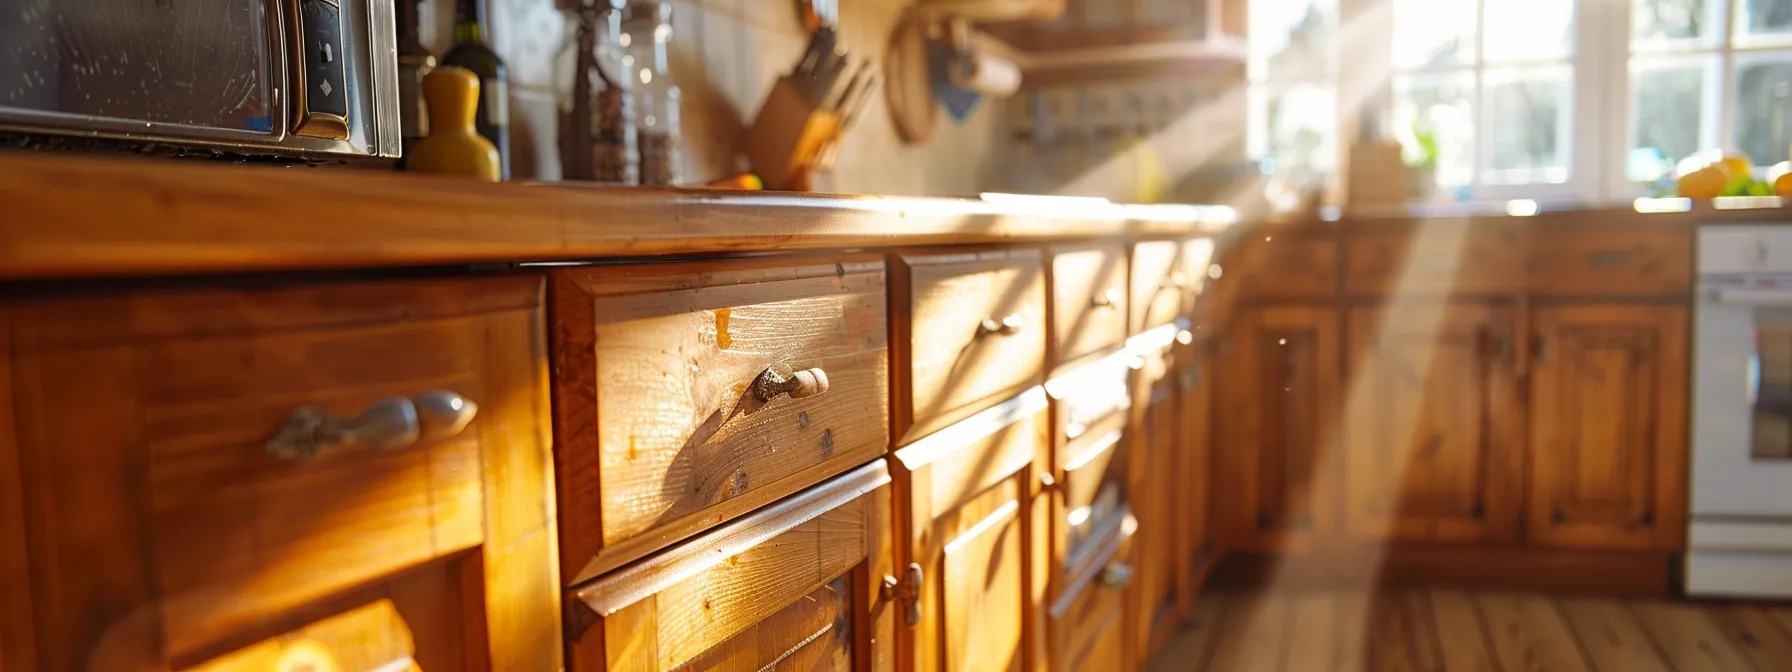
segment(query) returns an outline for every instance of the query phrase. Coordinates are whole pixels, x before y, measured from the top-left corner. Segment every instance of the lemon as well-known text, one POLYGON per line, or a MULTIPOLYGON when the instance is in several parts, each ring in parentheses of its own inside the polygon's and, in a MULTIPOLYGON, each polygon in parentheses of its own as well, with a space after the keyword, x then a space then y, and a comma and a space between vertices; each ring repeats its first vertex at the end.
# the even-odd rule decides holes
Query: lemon
POLYGON ((1715 198, 1722 194, 1731 179, 1727 171, 1714 165, 1685 174, 1677 181, 1677 194, 1682 197, 1705 199, 1715 198))
POLYGON ((1716 163, 1725 169, 1729 179, 1729 185, 1748 181, 1752 176, 1752 163, 1746 154, 1732 151, 1724 154, 1723 158, 1716 163))

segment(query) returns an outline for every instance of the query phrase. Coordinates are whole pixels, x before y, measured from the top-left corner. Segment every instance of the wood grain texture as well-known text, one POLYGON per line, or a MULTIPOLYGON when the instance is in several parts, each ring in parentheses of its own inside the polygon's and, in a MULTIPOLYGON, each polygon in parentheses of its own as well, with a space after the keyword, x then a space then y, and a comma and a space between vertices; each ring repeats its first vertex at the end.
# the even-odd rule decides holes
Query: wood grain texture
POLYGON ((1237 296, 1251 298, 1331 298, 1338 292, 1338 240, 1332 236, 1283 234, 1266 230, 1260 233, 1255 231, 1245 234, 1226 256, 1225 274, 1220 282, 1236 286, 1231 289, 1237 296))
POLYGON ((326 669, 355 670, 392 670, 396 672, 423 672, 415 657, 417 647, 409 628, 391 600, 381 600, 306 626, 295 631, 187 669, 191 672, 252 672, 310 666, 326 669))
POLYGON ((1723 670, 1727 672, 1762 672, 1792 668, 1791 633, 1779 617, 1792 611, 1781 606, 1739 603, 1691 605, 1648 600, 1561 598, 1531 593, 1496 593, 1434 588, 1411 590, 1310 590, 1281 588, 1271 591, 1220 591, 1204 595, 1171 643, 1145 666, 1151 672, 1223 672, 1237 668, 1203 655, 1215 643, 1244 652, 1245 646, 1226 641, 1227 634, 1248 631, 1263 612, 1244 607, 1284 601, 1293 615, 1279 637, 1264 637, 1261 642, 1286 650, 1285 672, 1308 672, 1426 670, 1435 672, 1550 670, 1589 670, 1599 672, 1648 672, 1656 670, 1723 670), (1352 633, 1351 620, 1367 621, 1367 626, 1352 633))
POLYGON ((1055 247, 1050 249, 1051 314, 1049 319, 1053 339, 1048 347, 1053 366, 1075 361, 1121 344, 1128 332, 1127 256, 1125 248, 1117 243, 1085 247, 1055 247))
POLYGON ((33 595, 25 507, 25 484, 21 481, 20 462, 13 412, 14 406, 13 377, 11 373, 9 313, 4 306, 0 306, 0 540, 5 540, 0 545, 0 670, 38 670, 36 630, 33 620, 33 595))
POLYGON ((1275 554, 1268 552, 1236 551, 1228 554, 1214 571, 1213 585, 1262 587, 1274 584, 1309 587, 1379 586, 1400 587, 1440 585, 1492 590, 1539 591, 1560 595, 1626 597, 1665 597, 1674 584, 1671 569, 1674 554, 1654 551, 1613 551, 1510 544, 1362 542, 1353 544, 1334 543, 1302 553, 1275 554))
POLYGON ((1673 306, 1579 304, 1534 309, 1535 350, 1532 355, 1530 504, 1528 534, 1537 543, 1595 548, 1650 548, 1672 552, 1684 547, 1686 501, 1687 427, 1685 396, 1688 363, 1686 309, 1673 306))
POLYGON ((905 281, 892 286, 892 312, 908 314, 907 333, 897 332, 892 337, 906 342, 902 350, 908 361, 897 361, 896 366, 907 372, 907 397, 891 400, 903 410, 897 414, 896 445, 905 445, 1042 381, 1046 339, 1044 318, 1046 299, 1042 257, 1039 251, 1024 249, 943 254, 907 254, 896 258, 906 271, 898 277, 905 281), (979 326, 986 320, 1013 320, 1013 328, 987 333, 979 326))
POLYGON ((1693 232, 1685 228, 1587 227, 1533 234, 1534 242, 1527 246, 1526 266, 1529 291, 1548 294, 1683 294, 1691 291, 1693 282, 1693 232))
MULTIPOLYGON (((274 628, 303 626, 295 616, 354 587, 375 584, 416 565, 485 545, 493 569, 491 655, 538 669, 557 668, 557 600, 551 568, 539 564, 552 556, 551 490, 545 470, 545 361, 539 337, 540 279, 521 277, 226 290, 207 303, 202 291, 134 292, 52 301, 16 299, 7 312, 32 316, 29 327, 12 324, 12 383, 31 392, 21 397, 21 463, 31 474, 29 537, 34 573, 42 667, 156 670, 274 628), (483 411, 461 435, 392 451, 343 450, 305 465, 268 456, 262 444, 299 405, 316 405, 338 415, 353 415, 377 398, 450 388, 482 405, 483 411)), ((475 620, 485 617, 484 579, 475 579, 475 620)))
POLYGON ((1184 299, 1183 293, 1193 282, 1183 255, 1183 246, 1172 240, 1138 242, 1132 246, 1129 279, 1130 306, 1129 331, 1135 335, 1152 327, 1172 321, 1182 312, 1184 299))
POLYGON ((1143 403, 1143 411, 1134 433, 1136 457, 1128 461, 1129 477, 1133 485, 1131 505, 1140 529, 1135 543, 1134 582, 1130 589, 1135 593, 1132 630, 1135 650, 1149 652, 1159 645, 1180 618, 1180 570, 1188 564, 1188 559, 1180 555, 1179 537, 1184 535, 1183 521, 1186 514, 1178 500, 1184 458, 1177 414, 1181 407, 1177 397, 1177 380, 1161 380, 1152 385, 1152 396, 1143 403))
POLYGON ((946 635, 939 669, 957 672, 997 672, 1023 669, 1023 626, 1027 622, 1022 574, 1022 533, 1018 506, 1002 505, 946 542, 942 551, 940 580, 933 585, 941 594, 940 626, 946 635))
POLYGON ((0 155, 0 202, 9 203, 9 216, 0 222, 0 279, 140 275, 447 264, 866 247, 1181 234, 1224 230, 1233 223, 1225 216, 1190 222, 1188 211, 1087 205, 1070 212, 1058 204, 1008 204, 971 200, 651 189, 596 189, 571 185, 485 184, 405 173, 353 172, 8 152, 0 155))
MULTIPOLYGON (((608 576, 575 592, 590 626, 571 633, 572 670, 772 669, 852 669, 855 660, 889 660, 892 641, 858 635, 859 631, 888 632, 887 603, 860 593, 854 582, 867 580, 871 568, 889 566, 887 530, 876 525, 887 520, 889 487, 879 484, 863 488, 847 483, 845 501, 824 497, 813 501, 824 510, 765 510, 693 539, 668 552, 683 559, 608 576), (855 641, 886 650, 858 651, 855 641)), ((851 473, 836 481, 853 481, 851 473)))
POLYGON ((1277 305, 1254 308, 1242 314, 1222 358, 1224 370, 1221 379, 1229 391, 1220 400, 1218 445, 1224 477, 1216 481, 1216 497, 1234 503, 1223 522, 1227 541, 1250 548, 1269 550, 1298 547, 1310 543, 1313 535, 1334 526, 1337 471, 1325 461, 1336 445, 1336 417, 1340 398, 1338 312, 1332 308, 1297 305, 1277 305))
POLYGON ((879 259, 842 257, 568 269, 554 272, 559 472, 565 579, 574 584, 870 460, 888 447, 888 369, 883 271, 879 259), (783 375, 818 367, 831 382, 827 391, 813 397, 760 400, 750 388, 759 375, 774 367, 783 375))
POLYGON ((1350 308, 1345 348, 1351 355, 1344 427, 1345 531, 1362 537, 1447 541, 1491 541, 1516 539, 1523 488, 1524 451, 1522 430, 1513 419, 1520 417, 1515 354, 1516 317, 1510 306, 1486 303, 1410 301, 1393 308, 1350 308))
POLYGON ((1434 295, 1446 293, 1480 295, 1515 292, 1523 287, 1526 237, 1519 227, 1478 228, 1468 225, 1442 223, 1426 226, 1415 231, 1372 231, 1356 232, 1344 237, 1344 290, 1351 294, 1377 295, 1398 292, 1404 295, 1434 295))
POLYGON ((1101 584, 1101 574, 1110 566, 1131 564, 1133 557, 1133 533, 1123 526, 1113 526, 1100 542, 1101 552, 1066 577, 1051 608, 1047 627, 1051 644, 1050 669, 1054 671, 1123 669, 1133 650, 1127 638, 1128 591, 1101 584))

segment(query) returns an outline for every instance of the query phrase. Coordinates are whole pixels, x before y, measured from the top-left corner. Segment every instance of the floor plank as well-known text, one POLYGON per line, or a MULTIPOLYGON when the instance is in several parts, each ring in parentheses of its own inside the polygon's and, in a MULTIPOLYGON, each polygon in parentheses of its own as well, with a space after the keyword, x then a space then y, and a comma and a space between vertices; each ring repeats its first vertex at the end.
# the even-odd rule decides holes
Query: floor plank
POLYGON ((1444 668, 1448 672, 1499 672, 1489 648, 1487 630, 1470 595, 1461 590, 1431 589, 1429 595, 1433 627, 1438 639, 1444 668))
POLYGON ((1536 595, 1489 593, 1477 595, 1476 602, 1487 625, 1496 662, 1507 672, 1528 672, 1532 671, 1569 672, 1589 669, 1576 641, 1552 602, 1546 597, 1536 595))
POLYGON ((1427 595, 1409 590, 1394 590, 1377 593, 1370 617, 1368 647, 1369 668, 1378 672, 1441 672, 1443 665, 1432 620, 1427 595))
POLYGON ((1715 627, 1760 670, 1792 670, 1792 637, 1766 609, 1750 605, 1715 605, 1706 610, 1715 627))
POLYGON ((1205 669, 1212 655, 1212 650, 1222 626, 1227 602, 1223 595, 1213 595, 1201 598, 1191 609, 1188 617, 1154 657, 1148 669, 1152 672, 1180 672, 1205 669))
POLYGON ((1591 598, 1559 600, 1562 611, 1595 668, 1602 671, 1643 672, 1670 672, 1669 668, 1654 644, 1623 603, 1615 600, 1591 598))
POLYGON ((1334 668, 1338 672, 1363 672, 1372 670, 1367 655, 1368 625, 1373 603, 1373 596, 1369 590, 1355 588, 1338 591, 1336 611, 1338 622, 1335 657, 1337 664, 1334 668))
POLYGON ((1741 672, 1755 669, 1744 653, 1735 648, 1700 607, 1683 604, 1653 603, 1635 603, 1629 607, 1660 648, 1672 666, 1681 672, 1741 672))
POLYGON ((1232 606, 1225 620, 1209 669, 1242 672, 1278 672, 1282 666, 1284 654, 1288 648, 1289 595, 1277 593, 1263 593, 1227 599, 1232 606))
POLYGON ((1285 672, 1330 672, 1339 668, 1339 602, 1335 593, 1327 591, 1314 591, 1294 597, 1290 602, 1290 640, 1296 643, 1288 652, 1284 668, 1285 672))

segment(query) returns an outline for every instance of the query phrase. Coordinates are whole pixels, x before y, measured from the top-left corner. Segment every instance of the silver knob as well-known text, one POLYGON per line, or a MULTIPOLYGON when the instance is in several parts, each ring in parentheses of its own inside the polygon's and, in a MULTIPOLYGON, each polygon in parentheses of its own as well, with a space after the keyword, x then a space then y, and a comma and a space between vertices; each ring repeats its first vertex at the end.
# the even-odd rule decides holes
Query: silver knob
POLYGON ((1019 332, 1024 325, 1024 318, 1017 313, 998 319, 992 317, 983 319, 979 326, 980 333, 994 335, 1011 335, 1019 332))
POLYGON ((404 448, 425 440, 433 441, 452 437, 464 430, 477 413, 478 405, 451 391, 437 390, 423 393, 410 398, 390 397, 375 401, 359 415, 351 418, 337 417, 319 407, 309 406, 298 408, 286 423, 265 445, 266 452, 274 457, 299 462, 309 462, 331 451, 352 447, 383 451, 404 448))

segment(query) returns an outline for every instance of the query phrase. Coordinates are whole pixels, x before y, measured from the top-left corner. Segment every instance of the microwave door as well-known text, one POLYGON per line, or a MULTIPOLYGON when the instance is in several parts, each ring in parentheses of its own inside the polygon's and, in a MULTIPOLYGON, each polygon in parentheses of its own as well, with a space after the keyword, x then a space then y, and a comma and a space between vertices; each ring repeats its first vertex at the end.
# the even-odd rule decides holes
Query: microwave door
POLYGON ((1782 517, 1792 522, 1792 289, 1754 290, 1708 286, 1702 294, 1695 325, 1695 345, 1693 413, 1693 515, 1702 516, 1782 517))
POLYGON ((280 13, 265 0, 0 0, 0 110, 8 117, 62 127, 152 135, 203 137, 268 142, 283 133, 275 92, 281 84, 281 55, 276 39, 280 13))

